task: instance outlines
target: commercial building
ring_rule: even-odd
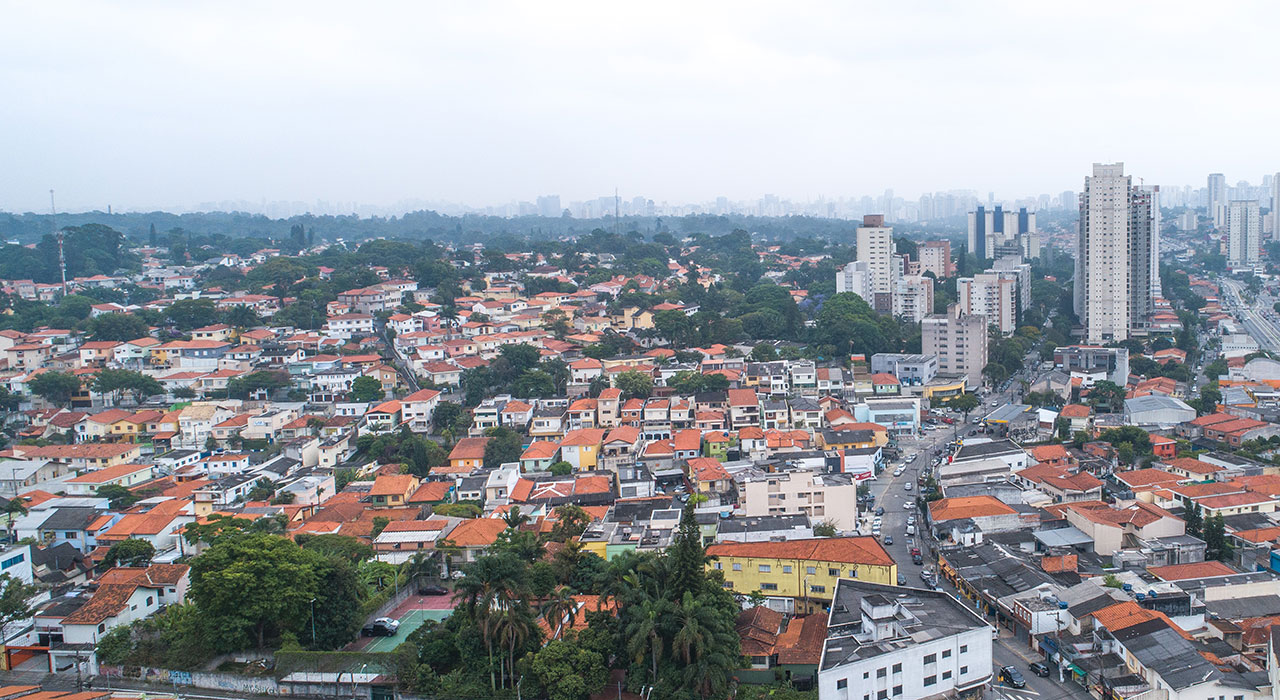
[[[893,374],[903,386],[919,386],[929,382],[938,374],[938,358],[933,355],[917,354],[877,353],[871,357],[871,372]]]
[[[759,591],[766,596],[768,606],[786,613],[827,609],[842,578],[892,586],[897,581],[897,565],[878,540],[872,537],[833,537],[769,542],[716,543],[707,547],[707,555],[717,558],[707,568],[723,572],[726,588],[744,595]]]
[[[1080,378],[1085,388],[1098,381],[1110,381],[1122,387],[1127,385],[1129,373],[1128,349],[1122,347],[1116,348],[1078,345],[1055,348],[1054,353],[1055,368],[1067,373],[1073,378]]]
[[[958,303],[963,314],[985,316],[990,324],[996,325],[1000,332],[1005,335],[1010,335],[1016,330],[1017,314],[1017,278],[1012,276],[1005,276],[989,271],[966,278],[958,278],[957,283]]]
[[[1088,343],[1101,343],[1124,340],[1134,333],[1145,334],[1154,306],[1152,280],[1153,193],[1144,187],[1133,187],[1130,176],[1124,175],[1122,163],[1106,164],[1094,163],[1092,176],[1085,177],[1085,188],[1080,197],[1080,215],[1076,262],[1074,297],[1075,310],[1084,326]]]
[[[1227,265],[1230,270],[1250,270],[1258,266],[1260,254],[1261,228],[1261,217],[1258,202],[1253,200],[1247,201],[1232,201],[1227,205],[1226,222],[1228,250],[1227,257]]]
[[[937,356],[939,373],[965,375],[970,387],[980,386],[983,380],[982,369],[987,364],[988,348],[987,317],[963,313],[959,304],[950,304],[946,314],[929,315],[922,321],[922,352]]]
[[[880,585],[868,581],[843,579],[838,583],[828,619],[827,634],[817,679],[820,700],[918,700],[922,698],[977,698],[992,679],[992,628],[976,613],[948,594],[940,591]]]

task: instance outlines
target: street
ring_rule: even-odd
[[[1273,299],[1264,292],[1260,293],[1253,306],[1247,305],[1241,295],[1245,285],[1233,280],[1224,280],[1222,286],[1229,292],[1228,307],[1235,311],[1246,332],[1257,341],[1263,350],[1280,352],[1280,325],[1268,318],[1272,310]]]

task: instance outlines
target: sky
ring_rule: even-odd
[[[724,2],[431,2],[24,2],[0,0],[0,211],[48,211],[51,187],[61,210],[182,208],[221,200],[329,200],[384,204],[408,199],[447,200],[479,207],[558,193],[565,202],[619,193],[675,203],[778,195],[798,199],[969,189],[1006,198],[1079,189],[1092,161],[1121,161],[1146,183],[1203,186],[1208,172],[1224,172],[1231,184],[1280,170],[1279,101],[1275,46],[1280,4],[1221,2]]]

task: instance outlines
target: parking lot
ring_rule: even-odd
[[[415,631],[429,620],[442,621],[452,613],[454,606],[451,595],[435,596],[413,595],[407,599],[385,616],[398,620],[400,624],[394,636],[361,637],[349,646],[347,650],[374,652],[390,652],[402,643]]]

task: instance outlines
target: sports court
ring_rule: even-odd
[[[411,596],[386,615],[401,621],[396,635],[389,637],[362,638],[357,644],[364,643],[360,650],[368,652],[390,652],[407,639],[410,634],[429,620],[442,621],[453,612],[452,596]]]

